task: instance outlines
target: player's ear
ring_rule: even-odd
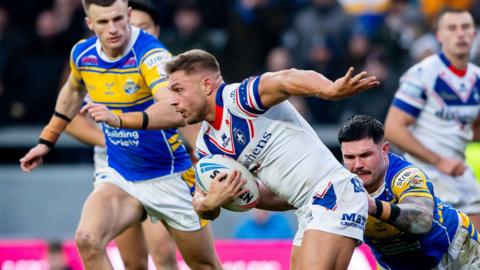
[[[128,7],[127,16],[128,22],[130,23],[131,16],[132,12],[132,8],[130,7]]]
[[[211,95],[214,90],[213,87],[213,81],[211,77],[209,76],[205,76],[202,80],[202,86],[204,93],[205,94],[209,96],[210,95]]]
[[[87,15],[85,18],[85,22],[88,28],[92,31],[93,31],[93,24],[91,20]]]
[[[382,152],[385,157],[387,157],[388,153],[390,150],[390,143],[387,141],[385,141],[382,146]]]

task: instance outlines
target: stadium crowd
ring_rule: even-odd
[[[435,14],[445,5],[469,9],[476,19],[480,18],[480,2],[471,0],[453,1],[392,0],[371,1],[325,0],[186,0],[178,1],[153,1],[158,10],[158,17],[161,27],[161,39],[174,55],[192,48],[205,49],[219,58],[227,82],[237,80],[269,70],[278,70],[291,67],[317,70],[331,79],[343,75],[348,66],[367,71],[381,80],[381,86],[375,90],[338,102],[333,102],[310,98],[294,100],[308,120],[319,124],[335,124],[341,122],[354,113],[365,113],[384,121],[389,104],[398,85],[398,78],[410,65],[439,50],[434,34]],[[58,90],[68,71],[69,50],[76,41],[92,34],[85,26],[81,0],[8,1],[1,0],[0,8],[0,124],[38,124],[47,122],[52,112],[43,108],[53,108]],[[473,62],[478,64],[480,60],[480,42],[476,41],[472,53]]]

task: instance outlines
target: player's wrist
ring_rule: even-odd
[[[400,213],[400,209],[397,205],[386,202],[381,200],[375,199],[376,210],[374,214],[371,215],[374,216],[374,217],[381,220],[391,224],[395,222],[398,217]]]
[[[55,111],[49,123],[42,131],[39,137],[38,144],[44,145],[51,149],[54,148],[55,145],[62,132],[64,131],[71,119],[67,116],[59,112]]]

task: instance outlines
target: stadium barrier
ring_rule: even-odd
[[[222,261],[223,265],[226,270],[285,270],[289,269],[289,260],[291,249],[291,241],[268,241],[262,240],[255,241],[219,240],[215,242],[218,254]],[[0,240],[0,270],[49,270],[47,258],[48,243],[43,240],[33,240]],[[355,252],[348,270],[371,270],[375,269],[375,261],[367,246],[361,245]],[[73,241],[66,241],[63,245],[66,261],[73,270],[82,270],[81,261]],[[118,250],[113,243],[107,249],[108,255],[113,265],[116,270],[123,270],[123,266],[121,260]],[[189,269],[185,264],[177,251],[177,257],[179,261],[180,270],[185,270]],[[152,262],[150,258],[149,269],[154,269]]]

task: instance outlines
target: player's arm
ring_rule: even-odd
[[[84,114],[77,114],[67,126],[65,132],[80,141],[86,144],[94,146],[105,146],[105,139],[101,130],[95,122],[88,116]]]
[[[292,69],[275,72],[269,72],[262,75],[259,85],[259,92],[261,103],[265,108],[269,108],[287,99],[291,96],[313,96],[329,100],[335,100],[351,96],[365,90],[369,89],[378,85],[379,81],[374,77],[367,77],[367,72],[362,72],[352,77],[353,72],[353,68],[349,68],[346,74],[342,77],[333,82],[319,73],[311,71]]]
[[[432,198],[411,196],[407,197],[400,204],[392,204],[388,202],[374,199],[369,196],[369,215],[371,215],[394,226],[400,230],[414,234],[423,234],[429,232],[431,229],[433,221],[433,217],[434,203]]]
[[[455,176],[463,174],[465,167],[463,161],[447,158],[437,154],[426,147],[414,136],[409,127],[415,123],[416,118],[398,107],[392,105],[388,112],[385,123],[385,137],[391,142],[404,151],[434,166],[441,171],[447,174]]]
[[[259,197],[260,199],[258,203],[255,207],[255,208],[272,211],[285,211],[295,209],[295,207],[289,204],[288,201],[280,197],[273,192],[261,182],[257,181],[258,182],[260,195]]]
[[[220,207],[225,204],[229,203],[237,197],[248,191],[247,189],[243,187],[247,180],[241,179],[241,175],[239,171],[234,171],[229,174],[224,173],[218,174],[211,181],[208,193],[203,192],[197,189],[192,202],[194,209],[201,218],[212,220],[216,218],[220,213]]]
[[[475,120],[472,125],[473,131],[473,141],[480,141],[480,114]]]
[[[183,138],[191,149],[195,149],[196,145],[196,141],[201,125],[201,123],[191,124],[179,128],[179,131]]]
[[[42,157],[48,153],[54,146],[59,137],[73,117],[78,113],[86,93],[84,89],[73,75],[71,74],[59,93],[56,104],[54,113],[48,125],[43,129],[39,139],[39,143],[28,152],[25,156],[20,159],[20,165],[23,171],[29,172],[39,166],[43,161]]]

